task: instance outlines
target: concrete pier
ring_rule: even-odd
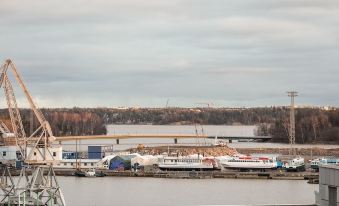
[[[146,172],[140,171],[136,172],[132,171],[123,171],[101,170],[96,169],[97,172],[103,172],[106,176],[125,177],[142,177],[165,178],[193,179],[226,178],[251,179],[266,179],[297,180],[301,180],[318,179],[318,173],[308,172],[280,172],[276,171],[264,172],[250,172],[228,171],[221,171],[217,170],[213,171],[150,171]],[[55,169],[56,175],[63,176],[73,176],[75,169]]]

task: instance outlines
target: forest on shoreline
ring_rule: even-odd
[[[227,125],[258,125],[258,135],[271,135],[273,142],[288,142],[289,120],[289,107],[260,107],[258,108],[128,108],[124,109],[116,108],[48,108],[40,109],[50,123],[55,136],[84,135],[89,135],[106,134],[106,124],[145,124],[164,125],[173,124],[182,125],[186,124]],[[328,109],[318,108],[296,108],[296,143],[339,143],[339,109],[335,108]],[[21,114],[24,127],[28,134],[37,127],[37,120],[33,118],[31,122],[31,112],[27,109],[20,109]],[[10,127],[10,121],[7,109],[0,109],[0,120]]]

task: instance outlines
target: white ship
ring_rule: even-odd
[[[254,157],[247,156],[243,157],[233,157],[220,161],[221,165],[225,168],[236,169],[276,169],[278,165],[276,161],[274,159],[265,157]]]
[[[310,166],[311,164],[311,168],[317,171],[319,170],[319,164],[327,164],[331,165],[332,163],[332,165],[339,164],[339,159],[331,158],[318,158],[313,160],[312,159]]]
[[[287,171],[305,171],[305,165],[304,158],[298,157],[296,158],[295,158],[291,160],[290,159],[287,163],[286,162],[284,166],[286,170]]]
[[[164,170],[179,170],[183,171],[184,170],[189,171],[193,171],[193,170],[197,171],[202,170],[213,170],[215,163],[214,159],[208,158],[204,158],[200,156],[195,156],[197,157],[191,156],[183,157],[181,156],[177,157],[173,157],[167,156],[169,157],[164,157],[160,159],[159,158],[159,163],[158,165],[159,169]]]

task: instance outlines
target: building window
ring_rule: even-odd
[[[91,166],[94,166],[94,163],[91,163]]]
[[[3,151],[3,156],[6,156],[6,151]]]
[[[73,166],[73,163],[71,163],[71,166]]]
[[[36,152],[34,152],[34,156],[36,156]]]
[[[68,164],[65,162],[64,165],[65,166]]]
[[[87,163],[84,163],[84,166],[87,166]]]
[[[56,157],[57,156],[55,151],[54,153],[53,151],[53,156]]]

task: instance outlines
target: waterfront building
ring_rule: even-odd
[[[98,161],[99,163],[100,159],[63,159],[54,165],[55,168],[62,169],[74,169],[78,168],[85,169],[97,168],[98,166]]]
[[[127,155],[118,155],[113,158],[110,160],[109,169],[112,170],[130,170],[131,168],[131,159],[137,156],[141,156],[138,154],[131,154]]]

